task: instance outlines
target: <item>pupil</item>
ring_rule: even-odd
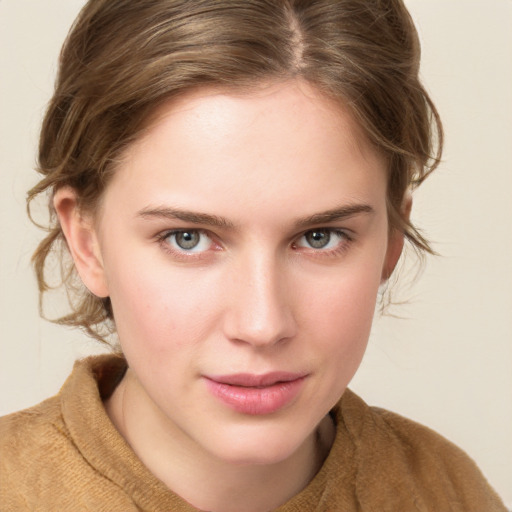
[[[196,232],[181,232],[176,235],[176,242],[179,247],[183,249],[193,249],[199,242],[199,234]]]
[[[306,236],[309,245],[314,248],[323,248],[329,243],[330,239],[330,233],[325,230],[317,230],[309,232]]]

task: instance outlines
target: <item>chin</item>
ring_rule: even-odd
[[[307,440],[314,434],[306,431],[302,436],[297,430],[285,429],[281,427],[276,429],[262,428],[251,428],[234,431],[227,431],[222,437],[222,441],[216,445],[213,451],[216,457],[230,464],[243,466],[254,465],[271,465],[278,464],[290,458],[307,445]]]

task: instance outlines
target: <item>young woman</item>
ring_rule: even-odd
[[[419,44],[410,18],[401,1],[138,0],[92,0],[84,7],[63,48],[56,88],[41,131],[39,166],[43,178],[29,196],[50,193],[53,224],[34,257],[41,293],[46,290],[45,266],[58,253],[73,312],[59,322],[80,327],[99,340],[116,339],[117,354],[80,361],[59,394],[36,407],[1,419],[0,499],[5,510],[208,510],[225,512],[367,510],[506,510],[472,461],[464,453],[433,432],[387,411],[370,408],[347,388],[364,355],[379,289],[393,273],[406,237],[419,251],[431,249],[410,221],[411,193],[439,163],[443,135],[437,112],[418,79]]]

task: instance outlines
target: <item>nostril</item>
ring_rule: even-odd
[[[286,268],[282,268],[273,251],[264,251],[260,244],[259,249],[253,246],[253,250],[245,252],[243,257],[238,260],[237,272],[228,289],[228,306],[225,311],[225,334],[228,339],[260,347],[271,346],[293,337],[296,331],[296,325],[293,308],[293,304],[286,281],[287,277]]]
[[[295,334],[295,321],[292,313],[289,308],[277,307],[275,305],[271,308],[255,308],[251,309],[233,308],[227,314],[225,325],[225,332],[227,337],[232,340],[260,347],[274,345],[288,339],[292,338]]]

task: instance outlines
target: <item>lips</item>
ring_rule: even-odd
[[[243,374],[236,374],[224,376],[212,376],[208,378],[211,380],[233,386],[250,387],[265,387],[274,385],[278,383],[289,382],[304,377],[304,374],[293,373],[289,372],[272,372],[263,375]]]
[[[307,375],[287,372],[272,372],[263,375],[243,374],[237,374],[222,376],[206,376],[205,380],[207,388],[213,396],[226,406],[242,414],[255,415],[264,415],[274,413],[290,404],[300,392]]]

